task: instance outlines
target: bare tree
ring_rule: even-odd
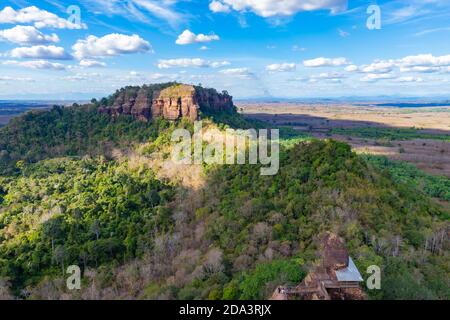
[[[5,279],[0,278],[0,300],[13,300],[14,298],[14,297],[10,291],[10,286],[9,282]]]

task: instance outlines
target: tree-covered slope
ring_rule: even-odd
[[[387,171],[395,181],[402,183],[416,186],[418,189],[432,197],[447,201],[450,201],[450,178],[443,176],[437,176],[426,173],[422,171],[415,166],[404,162],[388,160],[388,158],[381,156],[366,156],[366,159],[373,165],[381,170]]]
[[[156,138],[161,130],[170,126],[169,122],[161,119],[153,121],[151,125],[135,120],[129,116],[115,118],[99,114],[95,103],[82,106],[64,107],[55,106],[50,111],[32,111],[13,119],[7,126],[0,128],[0,170],[7,170],[11,171],[17,161],[34,162],[44,159],[62,156],[95,155],[104,155],[108,156],[115,147],[121,148],[130,147],[133,143],[145,141],[151,138]]]
[[[1,278],[8,278],[16,289],[39,284],[32,294],[44,298],[43,288],[49,290],[46,284],[61,277],[63,265],[78,264],[85,270],[97,270],[95,278],[87,278],[85,285],[102,297],[115,287],[123,285],[123,270],[119,265],[133,266],[134,297],[182,299],[192,298],[231,299],[265,299],[276,285],[299,282],[317,260],[317,238],[322,233],[331,229],[345,239],[354,260],[363,272],[370,265],[378,265],[383,269],[382,291],[367,291],[373,298],[405,299],[448,298],[448,239],[442,235],[448,231],[448,215],[425,196],[409,186],[399,184],[368,166],[364,160],[351,152],[348,145],[331,141],[314,141],[302,143],[282,151],[280,173],[273,177],[260,176],[256,165],[208,167],[206,186],[194,192],[159,181],[148,166],[113,161],[60,159],[45,161],[22,168],[19,176],[2,178],[2,199],[0,219],[1,234],[0,259],[2,263]],[[60,294],[67,294],[60,283]],[[118,289],[117,296],[126,294]],[[107,279],[101,277],[105,272],[109,275]]]
[[[105,263],[122,263],[128,259],[141,255],[146,250],[152,233],[167,228],[168,203],[174,195],[173,186],[155,178],[154,173],[148,168],[131,168],[127,162],[118,163],[86,158],[81,160],[69,159],[60,159],[46,160],[33,165],[24,166],[16,177],[0,177],[0,275],[9,279],[16,288],[21,288],[34,283],[45,275],[58,275],[70,264],[96,267]]]
[[[369,166],[363,159],[352,153],[348,145],[331,141],[314,141],[299,144],[283,152],[279,175],[264,178],[254,166],[234,166],[222,167],[210,173],[209,187],[205,188],[203,205],[196,212],[196,223],[205,226],[205,237],[223,252],[224,269],[230,281],[222,284],[223,294],[229,296],[233,286],[233,298],[264,298],[265,289],[284,283],[283,273],[266,278],[262,283],[257,280],[267,272],[262,266],[270,266],[273,261],[296,261],[307,270],[317,258],[316,253],[317,236],[326,231],[331,230],[342,236],[348,245],[351,255],[366,277],[365,271],[369,265],[378,265],[383,269],[382,291],[367,291],[373,298],[400,299],[416,299],[437,298],[444,299],[449,298],[448,215],[425,196],[410,186],[392,181],[389,176],[381,174]],[[211,286],[209,278],[205,284],[196,282],[198,297],[205,298],[200,292]]]

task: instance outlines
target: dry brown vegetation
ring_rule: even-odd
[[[356,152],[387,156],[391,159],[404,161],[415,164],[419,168],[431,174],[450,176],[450,142],[425,139],[419,139],[403,141],[381,141],[374,139],[361,138],[330,134],[331,130],[337,128],[413,128],[424,129],[420,132],[438,134],[450,134],[450,107],[408,108],[355,106],[347,105],[321,105],[283,104],[247,104],[239,106],[247,117],[265,121],[277,125],[289,126],[299,130],[310,132],[313,136],[321,138],[328,137],[349,143]]]
[[[383,155],[393,160],[399,160],[415,164],[418,168],[435,175],[445,175],[450,177],[450,143],[442,141],[428,140],[419,139],[410,141],[393,141],[386,145],[380,145],[379,141],[339,136],[335,135],[335,139],[349,143],[354,149],[358,153],[378,155]]]
[[[13,116],[0,116],[0,126],[2,125],[6,125],[10,120]]]
[[[332,105],[290,104],[281,103],[277,104],[242,104],[237,106],[243,109],[243,113],[262,120],[268,120],[280,124],[291,122],[305,122],[309,125],[315,126],[336,127],[356,127],[367,126],[380,127],[387,126],[391,127],[408,128],[414,127],[435,130],[441,130],[450,131],[450,107],[405,108],[387,107],[376,107],[345,105]]]

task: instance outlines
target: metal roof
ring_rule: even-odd
[[[362,276],[361,275],[356,266],[350,256],[349,258],[349,262],[348,267],[335,271],[335,274],[339,282],[362,282],[363,280]]]

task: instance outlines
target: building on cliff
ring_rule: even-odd
[[[355,264],[349,255],[342,239],[331,233],[327,233],[321,241],[321,263],[317,266],[305,278],[302,283],[295,287],[278,287],[273,294],[271,300],[361,300],[365,299],[365,295],[360,286],[363,279]]]
[[[235,112],[235,109],[232,98],[226,91],[219,93],[214,89],[207,89],[195,86],[183,84],[171,84],[166,86],[162,85],[155,86],[127,87],[117,91],[115,94],[108,99],[103,99],[99,109],[100,113],[107,114],[113,116],[130,115],[142,121],[148,121],[154,118],[160,117],[170,120],[175,120],[183,118],[187,118],[193,121],[198,119],[201,113],[210,114],[225,112]]]

